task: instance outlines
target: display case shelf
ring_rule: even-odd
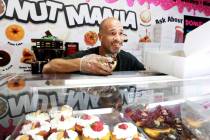
[[[1,107],[0,118],[0,125],[1,129],[0,132],[12,130],[25,113],[29,113],[41,109],[45,110],[50,107],[55,106],[60,106],[66,104],[70,105],[76,110],[80,110],[93,109],[102,107],[106,107],[106,102],[110,99],[112,103],[107,103],[107,107],[115,107],[124,106],[132,104],[148,104],[151,108],[160,105],[170,105],[183,103],[187,100],[195,101],[201,98],[205,98],[205,96],[210,94],[210,76],[201,77],[185,79],[181,79],[171,76],[158,73],[148,72],[137,72],[115,72],[109,76],[102,76],[84,75],[72,74],[56,75],[57,74],[48,75],[15,74],[0,75],[0,103]],[[109,88],[116,88],[119,94],[112,94],[112,89],[109,95]],[[100,105],[102,99],[105,103]],[[12,124],[7,121],[13,121]]]

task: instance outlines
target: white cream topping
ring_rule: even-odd
[[[53,108],[49,110],[50,119],[51,118],[57,118],[58,117],[59,119],[60,113],[60,109],[59,111],[57,107],[53,107]],[[59,117],[58,115],[59,113]]]
[[[39,121],[43,121],[50,120],[50,118],[48,114],[46,113],[42,113],[32,112],[34,113],[27,114],[25,117],[26,120],[34,122]]]
[[[138,140],[148,140],[146,138],[142,136],[140,136],[136,137],[140,139]],[[133,138],[127,138],[124,140],[133,140]]]
[[[67,131],[66,131],[68,135],[69,138],[63,138],[60,140],[75,140],[78,136],[78,135],[75,131],[69,130]],[[57,140],[57,136],[59,133],[60,132],[55,132],[51,134],[48,138],[48,140]]]
[[[35,140],[44,140],[44,138],[42,136],[38,135],[31,135],[32,139]],[[14,140],[20,140],[23,136],[24,135],[21,135],[19,136]]]
[[[44,131],[49,132],[50,128],[50,123],[45,121],[41,121],[43,122],[38,122],[40,123],[40,127],[39,127],[32,129],[33,123],[26,124],[24,125],[23,126],[20,132],[22,134],[35,135],[41,131]]]
[[[109,126],[107,125],[103,125],[103,130],[98,132],[99,131],[95,131],[89,126],[91,125],[87,126],[84,128],[83,129],[83,134],[85,137],[89,137],[94,139],[99,138],[99,139],[105,136],[109,133]]]
[[[91,119],[87,120],[80,118],[77,119],[76,124],[80,125],[81,126],[85,127],[92,124],[93,123],[100,120],[99,117],[92,115],[88,115],[91,117],[89,118]],[[82,116],[81,115],[81,117],[82,117]]]
[[[72,117],[72,114],[73,110],[70,106],[66,105],[65,105],[61,107],[61,111],[60,109],[59,111],[57,107],[52,108],[49,112],[51,118],[60,118],[62,115],[64,118],[68,118]]]
[[[64,110],[73,111],[72,107],[71,107],[68,105],[64,105],[61,107],[61,111],[66,111]]]
[[[113,135],[115,135],[117,139],[120,139],[133,138],[134,135],[138,134],[137,127],[131,123],[124,122],[122,123],[118,123],[118,124],[114,126],[113,133]],[[125,124],[129,127],[127,129],[123,129],[119,128],[119,124],[120,126],[121,124]]]
[[[76,120],[77,119],[73,118],[64,119],[64,121],[61,121],[59,117],[59,120],[58,118],[54,118],[56,119],[51,120],[50,125],[51,123],[51,127],[52,129],[63,130],[67,130],[73,128],[74,128],[76,121]]]

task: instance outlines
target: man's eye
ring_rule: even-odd
[[[114,32],[110,33],[113,35],[116,35],[116,33]]]

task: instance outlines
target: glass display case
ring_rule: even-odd
[[[18,123],[26,114],[39,110],[46,110],[52,107],[65,105],[69,105],[75,110],[84,110],[97,109],[111,107],[123,112],[126,106],[142,106],[153,109],[159,105],[164,106],[179,106],[187,101],[194,102],[205,97],[210,94],[210,76],[187,79],[181,79],[167,75],[159,74],[161,73],[145,72],[116,72],[112,75],[108,76],[99,76],[70,74],[62,75],[42,75],[20,74],[14,74],[0,75],[0,121],[0,139],[5,139],[6,136],[11,134]]]

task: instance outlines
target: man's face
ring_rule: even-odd
[[[102,32],[101,32],[99,37],[101,41],[101,44],[107,54],[116,54],[121,51],[120,50],[120,49],[123,44],[124,38],[123,32],[123,28],[121,24],[120,23],[120,22],[114,20],[112,21],[111,21],[107,23],[106,22],[105,28],[103,28]]]

